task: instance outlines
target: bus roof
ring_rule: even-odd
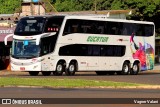
[[[45,18],[60,17],[65,17],[65,19],[76,19],[91,20],[95,20],[108,21],[123,22],[130,23],[134,23],[149,24],[153,24],[154,26],[154,23],[153,22],[145,21],[138,21],[132,20],[120,19],[116,19],[108,18],[107,15],[89,15],[91,14],[85,15],[73,15],[61,14],[63,15],[58,14],[56,15],[48,15],[34,16],[27,16],[22,18],[35,18],[33,17],[37,18],[41,18],[44,17]]]
[[[66,15],[66,19],[78,19],[91,20],[95,20],[108,21],[122,22],[131,23],[135,23],[148,24],[153,24],[154,26],[154,23],[153,22],[145,21],[137,21],[133,20],[119,19],[115,19],[109,18],[105,15],[85,15],[81,16],[75,15]]]
[[[39,16],[29,16],[23,17],[20,19],[31,18],[46,18],[59,17],[65,17],[65,15],[41,15]]]

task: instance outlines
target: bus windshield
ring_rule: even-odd
[[[34,58],[39,56],[40,54],[40,50],[39,45],[36,45],[36,41],[34,40],[22,40],[24,41],[20,40],[13,40],[13,44],[12,47],[13,45],[12,50],[12,57],[17,58]]]
[[[46,18],[44,17],[25,17],[27,18],[22,18],[17,25],[17,26],[14,33],[16,35],[27,36],[41,34],[43,31],[46,20]]]

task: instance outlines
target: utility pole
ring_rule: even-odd
[[[31,2],[30,5],[31,15],[33,15],[33,2]]]
[[[40,1],[38,1],[38,15],[40,15]]]
[[[95,0],[94,3],[95,14],[97,14],[97,0]]]

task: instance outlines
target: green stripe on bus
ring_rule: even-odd
[[[87,42],[107,42],[109,38],[110,37],[104,37],[94,36],[90,36],[87,38]]]

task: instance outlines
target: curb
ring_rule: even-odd
[[[119,86],[107,86],[109,87],[103,86],[99,86],[91,87],[93,86],[89,87],[91,86],[81,87],[68,87],[60,86],[56,87],[48,86],[14,86],[10,85],[12,86],[0,86],[0,88],[52,88],[59,89],[57,88],[61,89],[59,88],[69,89],[67,88],[74,89],[90,89],[88,88],[93,89],[160,89],[160,85],[155,85],[151,86],[153,85],[139,86],[123,86],[125,87],[121,86],[123,87]]]

